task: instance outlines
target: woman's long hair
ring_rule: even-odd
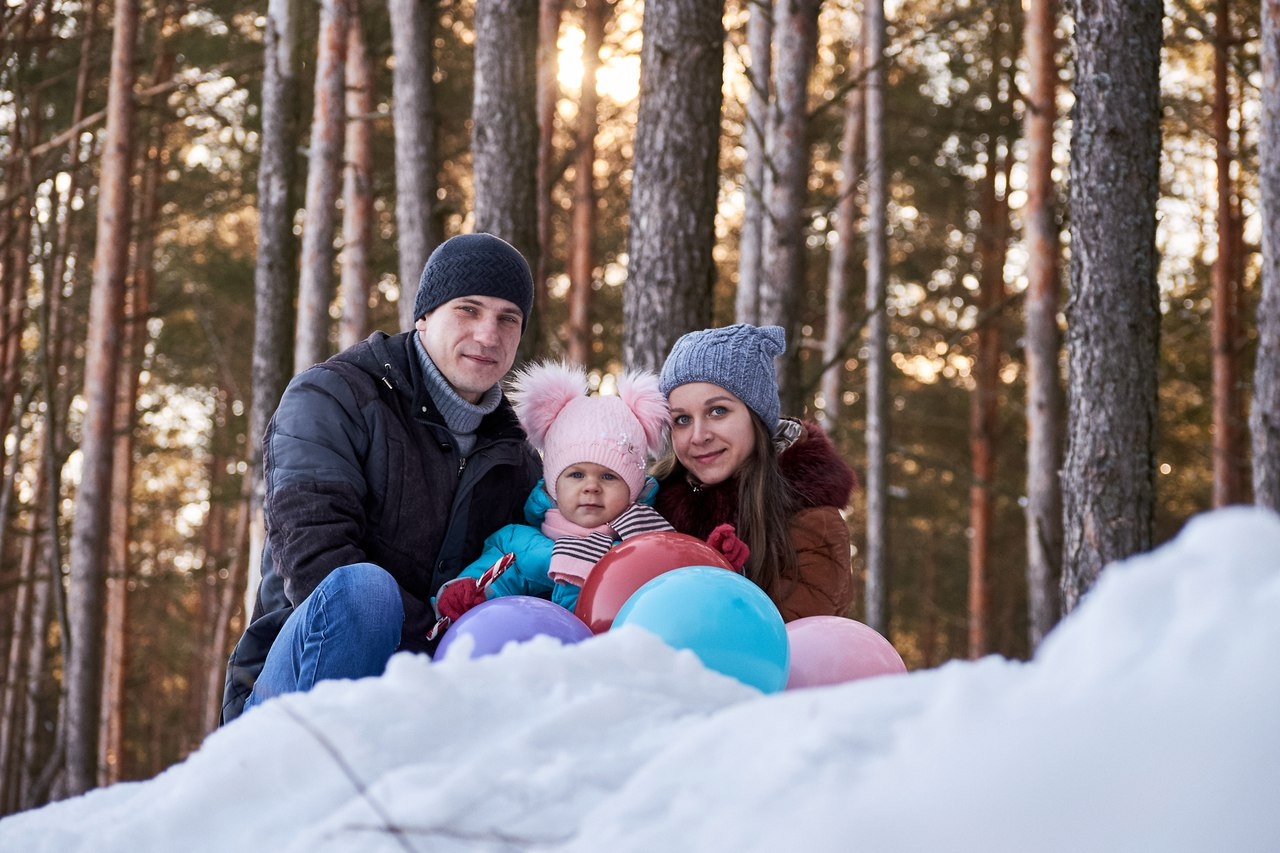
[[[751,455],[744,461],[738,472],[738,535],[748,546],[751,553],[744,570],[747,577],[766,590],[773,589],[780,579],[794,581],[797,577],[797,557],[788,525],[795,501],[791,487],[782,474],[772,437],[761,421],[753,413],[751,417],[755,441]]]
[[[763,589],[770,590],[781,579],[794,581],[798,577],[797,556],[791,539],[788,522],[795,508],[795,499],[790,485],[782,474],[772,438],[762,421],[752,413],[751,420],[754,437],[754,448],[736,473],[738,505],[737,534],[747,545],[751,553],[744,569],[745,575]],[[651,474],[661,482],[674,473],[686,477],[691,476],[669,444],[665,453],[653,464]],[[725,519],[715,519],[717,524]]]

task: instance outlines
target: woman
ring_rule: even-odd
[[[655,507],[679,531],[705,540],[716,526],[729,522],[750,550],[744,573],[769,594],[786,621],[813,615],[847,615],[853,599],[849,532],[839,511],[848,503],[855,476],[817,424],[781,418],[774,359],[786,349],[783,328],[737,325],[689,333],[677,340],[663,367],[659,385],[672,408],[671,449],[653,468],[660,487]]]

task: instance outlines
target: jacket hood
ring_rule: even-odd
[[[780,454],[779,463],[782,473],[792,488],[801,508],[831,506],[842,509],[849,503],[856,481],[855,474],[848,464],[839,456],[830,439],[820,426],[811,422],[801,422],[804,431],[799,438]]]
[[[335,360],[348,362],[357,366],[378,380],[385,380],[387,384],[401,394],[409,397],[413,396],[415,371],[409,360],[412,332],[401,333],[393,336],[376,330],[365,340],[331,357]]]

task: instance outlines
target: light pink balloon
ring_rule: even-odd
[[[890,642],[869,626],[851,619],[835,616],[810,616],[787,623],[786,629],[790,645],[790,673],[786,689],[790,689],[837,684],[879,675],[906,673],[905,664]]]

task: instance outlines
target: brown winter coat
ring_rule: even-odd
[[[785,621],[813,615],[847,615],[854,599],[849,531],[839,511],[848,503],[855,481],[854,473],[836,452],[828,437],[817,424],[805,422],[798,438],[780,453],[778,465],[793,491],[798,505],[788,524],[798,563],[798,578],[781,578],[766,591],[779,609]],[[662,483],[654,505],[677,531],[705,539],[714,527],[722,523],[738,524],[738,486],[735,479],[712,486],[692,486],[680,464]]]

